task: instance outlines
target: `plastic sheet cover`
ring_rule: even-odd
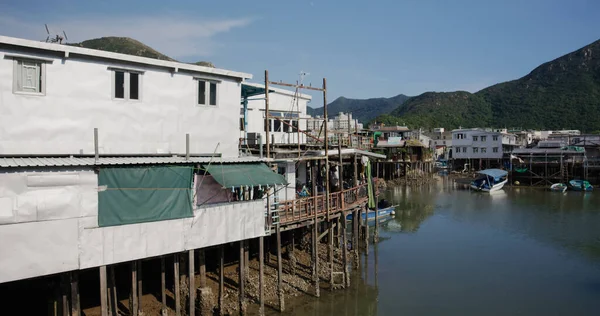
[[[272,171],[266,164],[261,163],[259,164],[217,164],[203,165],[203,168],[209,172],[213,176],[216,181],[226,188],[246,186],[273,185],[286,185],[287,183],[283,176]]]
[[[184,166],[172,166],[164,167],[109,168],[100,169],[98,181],[99,186],[98,199],[98,225],[101,227],[157,221],[189,217],[193,216],[191,195],[192,167]]]

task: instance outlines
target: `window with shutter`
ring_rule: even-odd
[[[14,82],[13,87],[13,92],[27,94],[41,95],[45,94],[44,79],[45,66],[43,62],[38,61],[14,59],[14,71],[13,78]]]

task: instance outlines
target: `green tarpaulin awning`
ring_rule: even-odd
[[[284,177],[281,175],[272,171],[266,164],[261,163],[259,164],[207,164],[202,166],[206,171],[212,175],[215,180],[225,188],[247,186],[286,185],[288,184]]]
[[[98,183],[102,190],[98,192],[98,225],[101,227],[157,221],[189,217],[193,217],[191,186],[192,182],[193,170],[191,166],[159,166],[155,167],[111,167],[99,169]]]

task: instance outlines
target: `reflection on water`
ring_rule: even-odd
[[[556,193],[537,189],[508,187],[492,194],[472,192],[458,187],[446,178],[442,178],[435,185],[412,188],[400,187],[390,188],[384,197],[397,206],[395,216],[380,225],[381,242],[376,247],[371,245],[368,258],[352,277],[352,287],[345,291],[329,292],[323,291],[320,299],[307,298],[306,303],[289,311],[290,315],[564,315],[597,315],[600,306],[600,192],[583,193],[579,192]]]

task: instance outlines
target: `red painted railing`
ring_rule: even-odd
[[[325,195],[317,195],[319,196],[306,197],[292,200],[280,201],[279,206],[279,217],[280,223],[285,224],[314,218],[316,212],[318,216],[327,215]],[[367,185],[364,184],[338,192],[329,193],[330,205],[329,214],[333,214],[341,211],[350,209],[362,204],[366,203],[368,197],[367,192]]]

